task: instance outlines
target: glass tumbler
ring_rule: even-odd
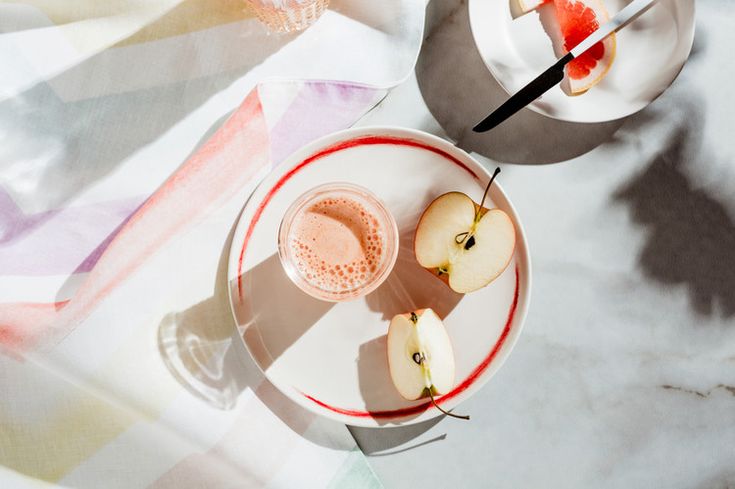
[[[257,17],[271,32],[291,32],[303,30],[315,22],[327,7],[329,0],[245,0]]]
[[[296,199],[285,213],[279,228],[278,243],[278,253],[285,271],[294,284],[312,297],[329,302],[340,302],[356,299],[373,291],[387,279],[397,259],[399,244],[398,228],[395,219],[378,197],[363,187],[343,182],[339,182],[317,186]],[[360,249],[381,249],[361,268],[356,264],[354,270],[345,264],[329,263],[321,261],[322,269],[338,274],[333,278],[338,282],[344,280],[344,286],[330,287],[315,275],[320,273],[316,266],[309,268],[299,256],[303,243],[322,250],[322,255],[330,253],[323,250],[339,250],[344,244],[334,240],[326,230],[330,224],[345,233],[347,237],[355,236],[354,242],[360,242]],[[299,235],[301,224],[318,213],[326,227],[320,229],[325,232],[308,237]],[[349,202],[353,207],[336,208],[319,210],[322,202]],[[367,221],[373,220],[369,226],[355,227],[354,222]],[[345,279],[338,278],[344,274]],[[374,229],[366,231],[370,227]]]

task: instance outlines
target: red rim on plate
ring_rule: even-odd
[[[244,262],[250,241],[261,217],[273,198],[287,182],[302,170],[327,156],[347,149],[371,145],[393,145],[413,147],[432,152],[464,170],[477,180],[481,180],[478,174],[461,159],[438,147],[413,136],[419,135],[422,139],[430,138],[432,143],[449,144],[439,138],[414,131],[402,129],[389,129],[385,131],[406,133],[407,137],[381,134],[374,134],[380,130],[366,128],[357,130],[349,130],[344,132],[366,132],[367,134],[348,138],[325,146],[316,142],[309,146],[316,146],[317,150],[299,161],[270,187],[257,205],[256,209],[248,224],[242,240],[232,244],[231,263],[237,252],[236,271],[236,295],[230,299],[243,303],[244,295],[242,280]],[[447,403],[464,393],[478,381],[491,365],[495,365],[499,353],[515,329],[520,332],[527,307],[527,299],[523,304],[521,316],[517,318],[519,298],[522,294],[521,277],[521,267],[517,263],[515,269],[515,289],[503,329],[492,347],[481,362],[447,394],[436,398],[439,404]],[[430,401],[423,400],[418,404],[397,409],[381,410],[362,410],[351,407],[335,406],[323,401],[308,393],[294,388],[295,393],[287,393],[294,400],[317,412],[324,410],[337,414],[344,422],[353,423],[364,418],[399,420],[406,417],[423,413],[432,408]],[[516,253],[520,253],[523,258],[519,261],[529,270],[530,262],[521,225],[508,201],[514,222],[521,237],[518,241]],[[530,286],[530,275],[527,271],[524,281]],[[518,335],[516,334],[509,346],[511,347]],[[483,171],[489,179],[489,175],[483,168]],[[269,372],[264,372],[267,378]],[[441,414],[436,409],[436,415]],[[452,147],[453,150],[462,151]]]

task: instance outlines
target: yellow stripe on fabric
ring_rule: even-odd
[[[27,476],[11,470],[5,467],[0,466],[0,480],[3,488],[20,489],[72,489],[65,485],[63,486],[55,483],[51,483],[33,478]]]
[[[121,401],[109,397],[102,388],[86,385],[80,385],[57,368],[28,365],[28,368],[46,369],[40,375],[49,376],[49,382],[65,382],[71,390],[54,413],[33,423],[20,423],[10,420],[0,412],[0,463],[14,470],[36,478],[48,481],[56,481],[137,422],[156,420],[182,389],[161,363],[156,346],[155,331],[147,325],[142,327],[107,360],[100,370],[95,373],[95,379],[102,379],[111,385],[127,387],[123,390],[129,397]],[[136,387],[142,387],[146,390],[135,392]]]
[[[91,395],[80,392],[69,400],[65,413],[54,416],[37,424],[13,424],[2,420],[2,441],[0,449],[3,464],[17,471],[38,479],[55,482],[106,443],[117,436],[135,421],[135,417],[111,406],[107,403]]]
[[[52,0],[25,0],[19,3],[35,8],[48,18],[56,27],[59,34],[64,36],[72,46],[82,54],[93,54],[120,42],[161,18],[185,0],[159,0],[155,1],[143,0],[78,0],[71,2]]]
[[[92,0],[69,2],[60,2],[56,0],[26,0],[20,3],[36,8],[48,17],[51,22],[62,29],[78,47],[95,49],[100,47],[100,42],[115,42],[115,34],[119,40],[115,46],[122,46],[147,42],[203,30],[209,28],[255,17],[243,0],[171,0],[154,2],[137,0]],[[8,2],[0,0],[0,4]],[[98,36],[93,36],[97,30]]]
[[[57,26],[88,20],[127,14],[135,10],[149,10],[152,2],[145,0],[109,0],[105,1],[95,0],[76,0],[70,1],[48,0],[4,0],[0,3],[10,3],[26,5],[33,7],[44,13]]]
[[[116,44],[116,47],[142,43],[174,36],[186,34],[229,23],[240,21],[255,17],[242,0],[222,0],[218,1],[204,0],[185,0],[165,15],[124,40]]]

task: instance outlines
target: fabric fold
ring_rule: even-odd
[[[223,2],[217,16],[187,0],[151,6],[146,2],[82,3],[72,12],[34,1],[0,5],[0,35],[0,53],[15,53],[0,80],[0,129],[7,142],[0,150],[0,347],[0,390],[0,463],[8,469],[0,477],[10,484],[38,480],[70,487],[207,487],[229,482],[238,487],[380,487],[345,427],[317,417],[293,405],[264,379],[237,337],[224,293],[228,236],[245,200],[268,170],[306,142],[355,123],[412,71],[423,36],[423,1],[381,1],[367,7],[356,0],[338,2],[318,23],[300,35],[272,36],[232,2]],[[303,472],[316,466],[319,476],[304,483]]]

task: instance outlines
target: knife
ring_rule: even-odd
[[[561,82],[564,76],[564,67],[571,61],[611,34],[623,28],[647,10],[656,0],[633,0],[609,21],[601,26],[545,71],[524,87],[476,125],[472,130],[476,132],[485,132],[492,129],[535,100],[551,88]]]

